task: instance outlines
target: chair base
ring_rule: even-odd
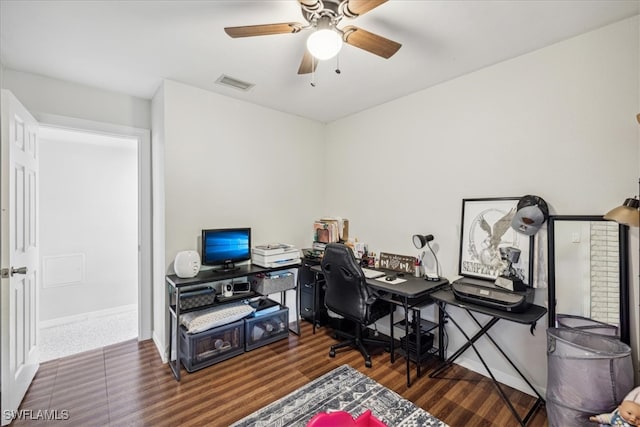
[[[365,365],[368,369],[372,367],[371,357],[365,345],[366,344],[389,347],[390,343],[384,339],[366,338],[362,336],[362,328],[357,326],[356,329],[355,335],[349,335],[343,332],[339,334],[348,337],[348,339],[335,345],[331,346],[329,354],[330,357],[335,357],[336,353],[336,350],[349,347],[359,350],[365,360]]]

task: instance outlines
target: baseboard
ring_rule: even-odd
[[[163,363],[168,363],[167,351],[169,350],[163,348],[161,344],[162,341],[159,338],[154,331],[152,335],[152,339],[157,349]]]
[[[130,305],[119,306],[107,309],[94,311],[75,315],[62,317],[39,322],[39,328],[43,329],[68,324],[75,323],[87,320],[134,311],[137,311],[137,304],[132,304]]]

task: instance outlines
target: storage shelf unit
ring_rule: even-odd
[[[438,323],[422,318],[420,314],[421,309],[434,305],[434,301],[430,298],[427,298],[415,305],[411,305],[409,309],[412,313],[412,319],[409,323],[409,334],[413,340],[409,342],[409,351],[407,352],[407,346],[404,342],[404,337],[397,340],[397,346],[394,346],[394,350],[403,357],[408,357],[409,360],[416,365],[418,377],[421,377],[421,367],[423,363],[434,358],[439,358],[439,349],[434,346],[434,337],[430,332],[435,330],[440,326]],[[406,322],[405,318],[393,324],[394,328],[399,328],[404,334]],[[416,333],[420,333],[421,338],[420,348],[417,352]],[[423,339],[427,339],[427,335],[430,342],[429,348],[424,348],[424,344]],[[419,323],[415,320],[419,319]]]
[[[222,347],[226,350],[231,347],[228,352],[216,351],[221,349],[211,349],[206,346],[215,341],[206,341],[210,334],[217,333],[228,325],[206,331],[199,334],[188,335],[180,325],[180,319],[181,315],[192,311],[205,309],[236,301],[249,299],[259,295],[254,291],[239,294],[228,297],[216,296],[214,303],[183,309],[175,302],[181,300],[181,294],[188,291],[214,285],[218,282],[240,278],[245,276],[252,277],[256,275],[298,268],[298,264],[274,268],[264,268],[249,264],[231,272],[201,271],[195,278],[180,278],[175,275],[169,275],[165,278],[167,286],[167,298],[166,307],[169,318],[168,342],[169,366],[176,380],[180,380],[181,365],[184,364],[188,372],[199,369],[228,358],[246,351],[245,344],[245,324],[243,319],[238,326],[234,324],[233,328],[239,328],[237,343],[242,340],[242,345],[238,344],[238,348],[231,342],[230,347],[223,344],[230,341],[222,339]],[[284,332],[277,336],[279,340],[289,335],[288,308],[282,306],[278,312],[287,327]],[[251,348],[255,348],[268,342],[259,340],[251,344]],[[275,342],[276,336],[269,335]],[[175,359],[172,353],[175,347]],[[200,344],[204,349],[198,348]]]

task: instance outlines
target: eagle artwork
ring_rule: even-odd
[[[468,237],[469,241],[468,253],[470,260],[465,261],[463,267],[467,271],[485,276],[496,277],[500,275],[506,267],[505,261],[501,259],[500,247],[511,246],[517,246],[517,233],[506,231],[512,231],[511,223],[516,211],[515,207],[506,212],[494,208],[483,210],[473,219]],[[518,275],[522,275],[521,269],[516,269]]]

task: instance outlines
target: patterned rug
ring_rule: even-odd
[[[305,426],[310,419],[319,412],[347,411],[355,418],[369,408],[374,416],[389,426],[416,427],[447,427],[447,425],[411,402],[347,365],[343,365],[307,384],[275,402],[234,423],[231,427],[262,427]]]

